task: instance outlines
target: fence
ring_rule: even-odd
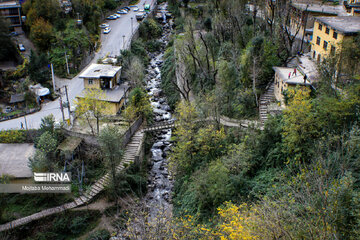
[[[41,110],[41,107],[37,107],[39,108],[35,108],[27,110],[25,112],[9,116],[2,117],[0,118],[0,122],[5,121],[16,118],[23,117],[23,116],[37,112]]]
[[[64,129],[62,129],[65,135],[69,136],[73,136],[78,137],[83,139],[85,143],[89,145],[98,146],[100,145],[97,139],[97,136],[86,134],[81,133],[68,130],[63,128]],[[141,117],[132,123],[132,124],[124,134],[123,133],[122,140],[122,146],[126,146],[129,142],[134,133],[138,130],[141,125],[143,121],[143,120]]]

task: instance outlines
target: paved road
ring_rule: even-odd
[[[128,47],[132,34],[132,30],[134,31],[139,25],[135,18],[136,12],[130,11],[129,13],[116,20],[109,20],[111,31],[108,35],[102,34],[101,42],[102,46],[99,52],[95,56],[91,63],[96,63],[97,59],[106,55],[107,54],[114,56],[119,54],[124,45],[122,40],[125,40],[125,48]],[[27,125],[29,129],[35,129],[39,128],[42,118],[48,115],[53,114],[56,120],[57,121],[62,122],[62,113],[61,115],[59,100],[55,100],[55,101],[47,103],[42,106],[42,110],[36,113],[26,116]],[[84,87],[83,84],[83,80],[78,77],[80,73],[70,81],[68,85],[70,103],[73,104],[76,96],[81,92]],[[14,119],[8,121],[0,122],[0,130],[13,129],[20,129],[22,121],[25,127],[25,117]],[[154,4],[156,0],[140,0],[138,4],[139,8],[142,9],[144,4]],[[65,118],[69,117],[66,109],[64,109]],[[130,20],[132,16],[134,20]]]

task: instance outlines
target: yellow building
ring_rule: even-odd
[[[360,16],[360,0],[348,0],[345,4],[345,6],[348,11],[353,16]]]
[[[319,17],[315,19],[313,38],[311,45],[312,57],[319,62],[326,58],[330,54],[334,54],[339,51],[341,42],[346,38],[350,38],[358,34],[360,30],[360,17],[346,16],[339,17]]]
[[[304,38],[305,41],[310,42],[312,39],[313,30],[315,19],[316,17],[327,16],[337,16],[339,11],[337,7],[318,3],[307,4],[303,3],[291,3],[290,27],[291,34],[297,36],[297,38],[302,39]]]
[[[307,75],[304,75],[300,72],[297,69],[295,74],[294,68],[282,67],[272,67],[275,72],[275,76],[274,81],[275,79],[274,93],[276,100],[280,102],[282,106],[285,106],[284,99],[284,91],[290,88],[295,88],[297,85],[311,87],[311,84],[308,79]]]
[[[87,89],[92,88],[100,89],[104,91],[105,95],[103,98],[99,99],[101,101],[105,101],[110,103],[110,107],[109,112],[113,115],[117,114],[120,109],[124,104],[125,100],[127,97],[129,89],[130,88],[128,84],[120,84],[121,67],[104,64],[92,64],[78,77],[83,78],[84,82],[84,89],[77,97],[81,98],[85,96]]]

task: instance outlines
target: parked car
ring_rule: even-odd
[[[110,20],[115,20],[118,18],[112,15],[109,16],[105,19]]]
[[[21,52],[27,51],[26,50],[23,44],[19,44],[18,47]]]
[[[118,18],[122,17],[121,16],[120,14],[116,13],[112,14]]]
[[[117,11],[117,13],[122,14],[127,14],[127,11],[123,9],[119,11]]]
[[[109,27],[109,24],[105,23],[104,23],[100,25],[100,28],[105,28]]]
[[[129,11],[131,10],[131,8],[127,6],[122,8],[122,9]]]
[[[133,10],[134,12],[138,12],[140,10],[138,9],[140,8],[137,7],[133,8]]]
[[[135,16],[138,21],[140,21],[144,19],[146,15],[145,13],[137,13],[136,16]]]
[[[6,107],[5,107],[3,111],[5,112],[3,113],[9,113],[13,111],[12,107],[8,106]]]
[[[18,36],[20,34],[15,31],[13,32],[12,32],[8,35],[13,36]]]
[[[106,27],[103,31],[104,34],[106,34],[110,33],[111,29],[110,27]]]

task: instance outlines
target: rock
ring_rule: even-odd
[[[164,142],[160,141],[155,143],[154,143],[152,147],[155,148],[160,148],[164,147]]]
[[[161,109],[167,111],[171,111],[171,110],[170,106],[166,104],[167,105],[163,105],[162,104]],[[161,102],[158,103],[163,104]]]
[[[152,159],[156,162],[161,161],[163,159],[162,156],[162,150],[160,149],[151,149],[152,155]]]

